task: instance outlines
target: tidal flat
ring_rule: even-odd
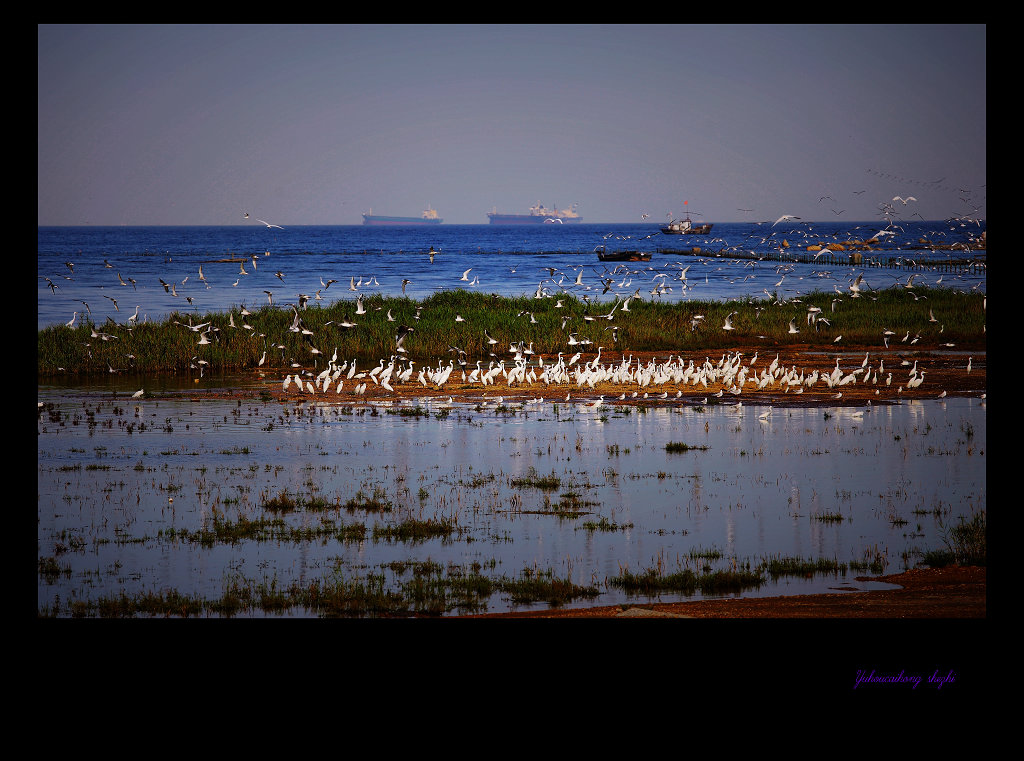
[[[617,402],[497,400],[484,394],[452,403],[436,397],[354,402],[192,398],[187,391],[166,390],[133,400],[130,389],[69,390],[40,384],[37,428],[38,616],[354,617],[429,616],[734,596],[768,596],[871,587],[874,582],[854,580],[916,567],[929,551],[941,550],[949,528],[986,510],[986,401],[975,398],[911,400],[853,408],[824,406],[764,409],[731,401],[646,407]],[[635,586],[637,577],[686,582]]]

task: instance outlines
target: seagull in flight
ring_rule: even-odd
[[[261,219],[255,220],[265,225],[268,229],[272,228],[285,229],[279,225],[272,224]],[[245,219],[251,218],[247,211],[243,215]]]
[[[801,218],[796,216],[790,215],[783,215],[773,223],[773,227],[780,222],[787,220],[800,220]]]

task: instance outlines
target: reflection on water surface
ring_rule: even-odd
[[[600,589],[599,595],[572,604],[603,605],[649,601],[606,583],[625,572],[729,569],[777,558],[838,561],[839,572],[778,576],[740,594],[760,596],[870,587],[853,579],[918,565],[921,551],[943,549],[943,527],[986,508],[986,404],[973,398],[852,408],[772,408],[726,404],[642,407],[569,401],[481,400],[448,405],[426,398],[399,403],[356,406],[250,400],[194,400],[170,391],[139,401],[120,391],[40,387],[38,426],[38,606],[43,612],[60,603],[155,592],[218,598],[232,579],[260,580],[282,586],[321,579],[382,577],[385,587],[406,578],[411,564],[428,563],[508,578],[551,570],[556,577]],[[387,531],[409,520],[438,522],[456,529],[437,538],[403,537]],[[211,525],[261,521],[276,526],[263,535],[235,539],[206,531]],[[478,613],[546,607],[545,601],[520,604],[496,592]],[[273,510],[268,506],[284,494],[300,501],[299,509]],[[368,527],[364,536],[347,539],[343,529],[358,522]],[[700,591],[660,596],[661,600],[701,598]],[[281,615],[316,615],[312,611],[289,609]]]

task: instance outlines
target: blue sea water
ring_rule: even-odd
[[[167,379],[146,379],[147,400],[125,405],[141,379],[115,377],[39,385],[39,401],[52,406],[38,422],[38,543],[40,559],[55,556],[69,571],[55,579],[39,574],[38,604],[169,589],[216,598],[233,575],[305,582],[340,564],[351,579],[410,556],[461,565],[493,557],[501,574],[549,567],[581,584],[686,558],[695,550],[721,549],[726,560],[781,556],[867,560],[884,555],[887,572],[899,571],[923,549],[941,549],[944,527],[986,506],[986,411],[983,399],[945,399],[874,405],[865,412],[834,408],[778,409],[767,419],[754,404],[655,409],[643,414],[552,404],[511,417],[474,410],[479,400],[467,401],[453,415],[413,417],[380,414],[344,415],[332,408],[251,401],[245,408],[213,398],[196,404]],[[269,289],[277,306],[320,291],[324,303],[368,294],[407,295],[417,299],[458,287],[511,296],[563,289],[607,301],[640,288],[643,298],[719,300],[844,289],[860,273],[872,288],[889,288],[915,273],[915,283],[967,290],[986,288],[985,269],[957,273],[939,266],[948,259],[985,258],[985,252],[933,251],[917,241],[969,242],[986,228],[941,220],[907,224],[878,256],[933,262],[934,268],[906,270],[838,263],[760,261],[787,240],[794,251],[815,242],[869,237],[884,226],[878,223],[776,225],[716,224],[710,236],[663,236],[654,225],[366,227],[38,227],[38,326],[64,324],[88,302],[93,323],[125,322],[139,306],[139,320],[265,305]],[[361,488],[426,495],[399,503],[452,515],[476,531],[472,541],[428,545],[248,542],[212,547],[155,538],[166,528],[197,530],[220,502],[241,514],[255,507],[258,493],[309,489],[312,452],[318,456],[317,489],[341,505]],[[611,532],[582,531],[578,523],[542,516],[544,494],[518,491],[527,502],[514,509],[504,484],[533,467],[540,474],[555,472],[594,503],[594,514],[624,528]],[[854,579],[817,574],[813,579],[784,577],[744,595],[800,594],[850,588]],[[651,262],[624,265],[612,291],[591,290],[614,264],[600,262],[594,249],[652,251]],[[669,440],[707,444],[685,456],[666,453]],[[495,474],[484,489],[461,486],[469,473]],[[674,289],[657,298],[646,293],[663,272]],[[596,604],[627,603],[636,599],[611,588]],[[64,552],[69,535],[96,551]],[[95,412],[79,426],[74,420],[86,403]],[[517,607],[506,600],[494,599],[492,612]],[[685,290],[675,278],[689,265]],[[839,511],[842,522],[817,519]],[[571,285],[582,267],[584,286]]]
[[[749,258],[777,253],[785,240],[791,251],[805,251],[809,244],[868,238],[887,226],[884,222],[819,223],[790,221],[779,223],[717,223],[709,236],[662,235],[657,224],[500,225],[374,226],[304,226],[273,229],[261,226],[83,226],[38,228],[37,273],[37,328],[67,323],[76,311],[99,325],[110,319],[122,324],[138,310],[138,321],[161,321],[173,312],[203,314],[244,306],[296,303],[300,293],[310,297],[310,306],[355,298],[352,283],[361,294],[403,295],[418,300],[442,290],[465,288],[507,296],[534,295],[540,286],[553,293],[563,288],[584,294],[617,264],[598,261],[597,251],[637,250],[653,254],[650,262],[629,264],[632,275],[606,294],[591,294],[608,302],[638,290],[645,299],[659,271],[676,275],[690,264],[685,285],[656,297],[662,300],[760,298],[771,292],[787,298],[814,290],[844,289],[861,272],[872,288],[888,287],[908,275],[899,269],[854,267],[848,264],[790,263]],[[901,222],[886,239],[889,250],[875,254],[937,263],[970,257],[984,260],[985,251],[958,252],[934,251],[919,241],[972,243],[985,229],[985,223],[948,220]],[[985,289],[984,269],[965,274],[923,270],[916,283],[966,289]],[[582,267],[584,287],[571,288]],[[702,256],[689,254],[694,245],[702,248]],[[248,262],[218,260],[248,257]],[[469,269],[469,280],[459,279]]]

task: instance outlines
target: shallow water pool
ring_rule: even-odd
[[[249,400],[192,399],[173,389],[134,401],[129,390],[38,387],[38,607],[41,614],[66,615],[69,602],[171,592],[213,600],[239,579],[282,587],[330,578],[382,578],[384,586],[400,586],[411,565],[425,562],[507,578],[546,571],[601,593],[570,605],[604,605],[702,598],[701,593],[635,597],[609,581],[624,574],[755,567],[771,557],[837,561],[839,571],[773,577],[734,596],[763,596],[885,586],[854,578],[896,572],[919,564],[922,551],[943,549],[944,527],[986,509],[986,408],[983,399],[943,399],[861,407],[778,408],[725,404],[644,407],[605,403],[478,399],[448,405],[426,398],[391,404],[326,404]],[[440,521],[457,529],[441,538],[398,538],[384,530],[411,521]],[[256,521],[274,517],[285,530],[237,539],[207,530],[212,526]],[[499,592],[469,611],[461,605],[443,615],[545,608],[545,601],[520,603]],[[282,494],[319,507],[275,512],[267,504]],[[343,539],[338,530],[357,522],[369,528],[361,540]],[[276,614],[247,610],[240,614],[314,616],[317,611],[293,607]]]

